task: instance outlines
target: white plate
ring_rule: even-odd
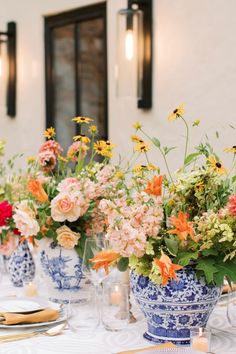
[[[197,351],[193,350],[190,348],[164,348],[162,349],[156,349],[148,351],[139,352],[139,354],[173,354],[202,354],[202,352]]]
[[[15,329],[32,328],[37,327],[48,326],[58,324],[66,320],[67,318],[66,311],[59,308],[61,307],[57,304],[53,304],[53,307],[50,302],[50,308],[53,308],[58,310],[60,309],[60,313],[60,317],[56,320],[47,322],[36,323],[28,324],[20,324],[10,325],[0,324],[0,328],[11,329]]]
[[[45,308],[49,307],[49,303],[46,299],[40,298],[38,297],[33,299],[25,298],[21,297],[23,298],[1,298],[0,301],[0,312],[20,313],[25,314],[23,313],[28,313],[45,309]]]

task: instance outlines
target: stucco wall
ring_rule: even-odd
[[[236,4],[235,0],[154,0],[154,28],[153,109],[146,112],[136,109],[136,100],[127,100],[116,97],[114,67],[115,69],[116,15],[118,10],[126,5],[126,0],[108,0],[108,66],[109,88],[109,138],[119,146],[120,153],[126,153],[129,145],[127,141],[132,131],[131,125],[134,120],[140,120],[145,126],[147,131],[160,137],[166,145],[179,146],[184,144],[182,125],[178,122],[171,123],[166,120],[170,110],[180,103],[186,103],[186,120],[201,119],[201,126],[196,129],[191,141],[192,146],[204,135],[204,131],[215,140],[215,145],[220,153],[225,146],[235,145],[235,130],[229,128],[228,124],[236,124],[235,114],[236,96]],[[45,127],[44,63],[43,16],[100,1],[86,0],[23,0],[19,1],[11,0],[0,0],[0,27],[3,31],[7,21],[13,20],[17,22],[18,28],[18,61],[17,116],[14,120],[5,115],[2,100],[2,91],[0,102],[0,137],[8,140],[7,156],[22,150],[26,155],[35,154],[38,146],[42,140],[42,133]],[[174,168],[178,168],[178,158],[181,153],[180,148],[169,157]],[[216,129],[220,132],[220,139],[216,141],[215,136]],[[161,161],[157,157],[157,163],[161,165]]]

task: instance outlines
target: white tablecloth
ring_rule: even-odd
[[[50,354],[54,353],[61,354],[114,354],[120,351],[151,346],[141,337],[146,328],[146,321],[139,312],[138,317],[139,319],[137,323],[129,325],[127,329],[119,332],[109,332],[102,328],[98,329],[91,338],[85,338],[81,337],[77,334],[72,333],[70,330],[66,330],[61,334],[55,337],[38,336],[30,339],[7,343],[0,343],[0,354]],[[212,336],[212,349],[215,354],[236,354],[236,330],[231,329],[233,335],[220,332]],[[226,307],[216,306],[209,320],[208,325],[226,331],[230,329],[226,316]],[[1,295],[13,294],[16,290],[9,286],[5,278],[1,283]],[[17,330],[1,329],[0,335],[13,333]]]

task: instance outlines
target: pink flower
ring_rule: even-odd
[[[228,209],[230,214],[231,214],[231,215],[236,217],[236,194],[235,194],[231,196],[230,196],[227,206]]]
[[[12,236],[10,232],[8,232],[7,237],[4,243],[0,245],[0,252],[2,255],[9,256],[12,254],[17,247],[18,243],[18,238],[13,236]]]
[[[51,202],[51,214],[52,218],[56,221],[62,222],[66,220],[70,221],[71,222],[76,221],[82,214],[82,213],[84,206],[84,199],[79,192],[74,193],[66,192],[60,192]]]
[[[79,141],[76,141],[69,147],[67,153],[67,157],[72,161],[77,162],[79,157],[80,155],[82,159],[86,156],[88,148],[88,146],[84,144]]]
[[[49,152],[47,151],[49,151],[53,153],[56,157],[61,153],[62,149],[58,142],[57,142],[53,140],[49,140],[47,141],[41,145],[40,150],[39,148],[39,153]]]
[[[55,166],[56,168],[57,159],[56,161],[56,156],[52,151],[48,150],[46,151],[44,151],[39,154],[39,162],[41,166],[43,171],[48,172],[54,170]]]
[[[72,177],[62,180],[58,185],[57,190],[60,192],[70,191],[73,190],[77,190],[81,189],[81,182],[76,178]]]

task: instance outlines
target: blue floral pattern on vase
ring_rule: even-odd
[[[134,296],[146,318],[148,329],[144,334],[144,338],[153,343],[159,343],[170,342],[181,345],[189,345],[190,341],[190,329],[194,328],[205,327],[208,319],[221,293],[221,288],[213,285],[207,285],[204,278],[198,280],[194,269],[186,267],[177,272],[178,280],[169,281],[166,286],[157,285],[150,281],[148,277],[138,275],[134,272],[131,272],[131,286]]]
[[[50,300],[55,302],[62,303],[68,303],[69,299],[72,302],[76,302],[76,293],[81,287],[81,279],[83,278],[82,267],[82,261],[77,254],[75,250],[68,250],[63,248],[59,246],[56,243],[52,242],[47,246],[49,247],[42,250],[40,256],[40,261],[43,271],[45,275],[49,291]]]
[[[10,257],[9,261],[8,262],[8,267],[11,278],[11,280],[14,286],[18,287],[22,287],[24,284],[24,282],[28,282],[33,280],[35,276],[35,264],[27,242],[25,240],[19,244],[17,248]]]

